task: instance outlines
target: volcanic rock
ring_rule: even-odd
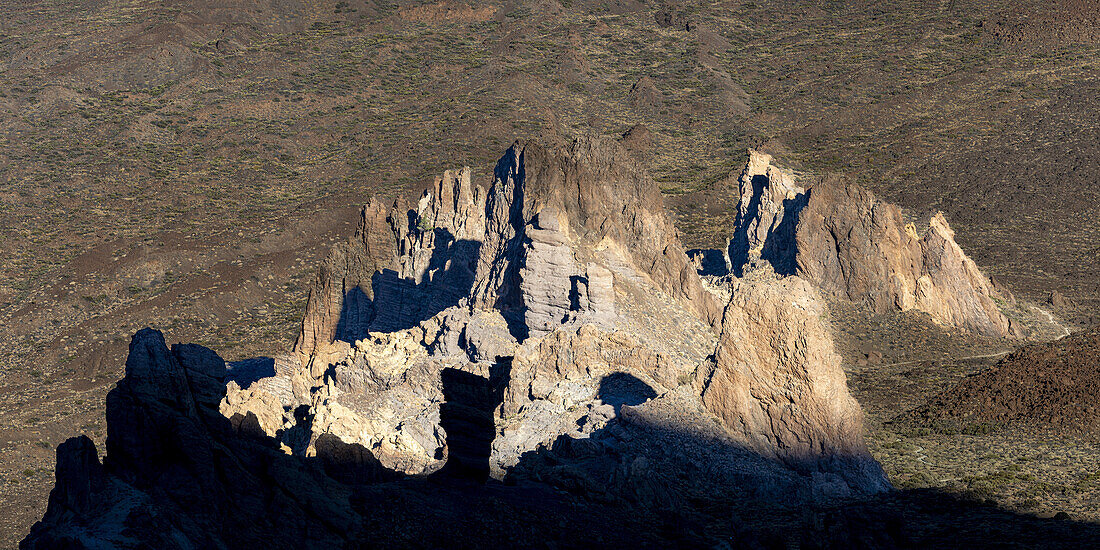
[[[374,292],[371,282],[372,276],[380,270],[393,267],[393,259],[397,244],[387,221],[387,210],[378,202],[372,199],[364,206],[355,236],[335,247],[320,269],[316,281],[311,286],[301,330],[293,347],[297,353],[307,356],[337,339],[353,338],[362,331],[361,327],[367,324],[373,315],[372,303]]]
[[[124,547],[122,532],[136,541],[208,547],[260,545],[263,533],[280,533],[279,544],[302,544],[308,535],[329,545],[371,538],[386,514],[419,512],[376,502],[368,515],[360,504],[369,492],[381,502],[400,502],[430,476],[437,498],[498,504],[521,493],[479,487],[502,481],[536,491],[552,487],[579,495],[588,530],[610,515],[645,518],[695,506],[684,495],[712,493],[714,499],[767,499],[783,506],[887,490],[886,479],[863,445],[859,410],[846,388],[818,294],[800,277],[748,279],[723,292],[706,286],[683,250],[655,183],[615,138],[582,138],[568,144],[517,143],[502,156],[488,190],[472,182],[470,169],[445,172],[413,207],[399,200],[388,210],[368,201],[354,239],[336,246],[311,290],[294,356],[227,363],[198,345],[166,347],[159,333],[145,330],[134,337],[125,380],[109,395],[107,457],[100,471],[85,441],[65,444],[55,502],[28,541],[30,547],[49,546],[70,533]],[[97,522],[137,523],[136,514],[177,518],[164,532],[80,530]],[[424,522],[448,521],[449,508],[433,505]],[[455,493],[457,480],[474,485]]]
[[[862,437],[862,414],[858,404],[848,392],[844,373],[826,322],[827,310],[817,291],[806,281],[796,276],[778,278],[769,273],[756,273],[734,284],[732,299],[724,311],[720,339],[712,360],[699,371],[695,383],[700,388],[704,407],[719,417],[741,443],[762,455],[776,457],[795,467],[832,460],[847,462],[851,467],[838,469],[866,491],[872,492],[889,486],[881,469],[870,456]]]
[[[928,313],[936,323],[983,335],[997,337],[1015,336],[996,301],[1009,302],[1012,294],[1002,294],[955,242],[953,232],[942,214],[933,215],[921,236],[914,223],[906,223],[899,207],[876,198],[867,190],[827,178],[804,190],[790,176],[771,164],[771,156],[751,150],[749,162],[740,177],[741,205],[727,252],[735,275],[762,259],[783,275],[797,274],[817,286],[825,296],[865,303],[876,313],[915,310]]]
[[[1100,346],[1100,326],[1094,326],[1086,330],[1051,342],[1028,345],[1008,355],[992,367],[969,377],[937,396],[912,416],[920,422],[945,423],[963,429],[978,424],[994,427],[1012,426],[1032,430],[1047,430],[1059,433],[1071,432],[1100,434]]]

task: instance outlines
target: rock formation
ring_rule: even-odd
[[[797,276],[778,278],[772,274],[757,272],[734,284],[732,298],[725,310],[718,346],[712,360],[700,370],[696,379],[705,408],[718,416],[740,442],[762,455],[774,456],[795,467],[829,458],[848,463],[850,467],[836,469],[839,473],[859,472],[858,479],[881,485],[863,489],[872,491],[886,487],[882,476],[867,475],[862,470],[879,471],[862,441],[862,414],[858,404],[848,392],[840,356],[836,353],[827,324],[827,311],[816,290],[806,281]]]
[[[101,547],[214,548],[268,545],[266,533],[279,533],[280,545],[289,546],[308,542],[337,544],[353,528],[355,515],[348,502],[350,491],[318,468],[287,455],[260,440],[238,436],[236,432],[248,433],[250,420],[238,418],[236,428],[218,410],[218,402],[225,394],[226,364],[212,351],[193,345],[167,347],[160,333],[146,328],[134,335],[126,365],[126,376],[107,396],[107,458],[100,464],[93,444],[85,437],[71,439],[58,448],[57,482],[46,514],[23,543],[24,548],[97,548]]]
[[[906,222],[899,207],[878,199],[857,185],[823,179],[807,190],[796,185],[792,177],[771,164],[771,156],[751,150],[750,159],[739,180],[741,204],[728,250],[731,270],[738,275],[758,261],[767,261],[779,274],[801,276],[819,288],[825,296],[865,303],[876,313],[916,310],[928,313],[936,323],[991,337],[1020,336],[996,303],[1013,301],[1010,293],[996,288],[954,241],[954,233],[941,213],[933,216],[922,236],[913,222]]]
[[[472,184],[469,169],[445,172],[412,208],[400,200],[389,210],[368,202],[355,238],[336,247],[311,291],[294,356],[276,358],[263,378],[252,377],[248,362],[227,366],[211,351],[195,346],[165,347],[159,333],[144,331],[134,338],[126,376],[109,398],[106,479],[85,442],[67,443],[61,454],[56,502],[28,540],[31,547],[47,546],[69,531],[96,541],[123,541],[80,527],[111,519],[85,506],[75,517],[64,509],[99,499],[115,504],[119,482],[133,489],[152,514],[169,514],[185,524],[155,540],[188,540],[199,546],[252,544],[263,530],[288,521],[287,546],[316,531],[319,540],[346,543],[374,535],[376,510],[363,512],[368,493],[388,502],[420,490],[425,477],[438,481],[439,498],[497,503],[519,498],[501,487],[557,487],[580,497],[579,509],[600,508],[585,524],[621,514],[620,527],[678,509],[704,515],[684,495],[697,494],[723,501],[746,498],[781,506],[882,492],[890,485],[863,445],[860,409],[848,394],[817,292],[802,278],[754,275],[725,291],[706,287],[682,248],[655,183],[614,138],[582,138],[567,144],[517,143],[503,155],[488,189]],[[297,502],[264,517],[265,504],[285,499]],[[475,489],[449,489],[457,477],[475,483]],[[448,508],[429,513],[426,522],[448,518]]]
[[[372,278],[376,272],[386,269],[393,269],[392,260],[397,246],[387,219],[387,211],[381,203],[372,199],[364,206],[355,236],[346,242],[336,246],[319,270],[317,279],[311,288],[301,330],[295,344],[295,351],[306,356],[338,339],[352,339],[360,333],[360,326],[368,323],[374,313],[371,306],[374,295]]]

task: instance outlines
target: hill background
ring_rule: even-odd
[[[1100,199],[1100,57],[1097,8],[1086,0],[981,1],[972,0],[672,2],[598,1],[466,2],[242,0],[72,2],[0,1],[0,304],[0,338],[7,344],[0,362],[0,506],[16,512],[0,519],[4,545],[14,543],[43,512],[56,444],[79,432],[102,442],[102,397],[118,377],[128,335],[144,325],[158,326],[175,339],[201,343],[234,360],[289,347],[305,301],[307,283],[330,244],[351,234],[358,206],[369,196],[415,195],[444,169],[469,164],[481,182],[511,140],[543,134],[628,133],[627,144],[658,178],[687,246],[720,246],[728,235],[736,200],[726,175],[744,164],[746,147],[759,147],[801,174],[839,173],[920,215],[943,209],[969,255],[1016,293],[1036,300],[1058,290],[1056,314],[1081,323],[1095,317],[1100,298],[1100,223],[1094,218]]]

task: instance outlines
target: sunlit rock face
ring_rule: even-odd
[[[858,404],[848,391],[840,356],[836,353],[827,323],[827,310],[817,291],[805,280],[797,276],[778,278],[774,274],[757,272],[734,284],[731,301],[725,309],[718,345],[713,358],[699,371],[696,383],[700,389],[704,407],[719,418],[739,442],[762,455],[775,457],[792,467],[816,469],[831,462],[845,465],[839,468],[825,468],[867,492],[888,488],[885,476],[864,445],[862,414]]]
[[[1012,302],[1011,294],[994,286],[954,241],[954,234],[941,213],[933,215],[922,235],[913,223],[906,223],[900,207],[878,199],[858,186],[825,178],[806,189],[795,184],[793,177],[773,165],[771,156],[750,150],[750,159],[739,179],[741,198],[740,209],[727,251],[731,271],[739,277],[750,267],[766,261],[781,275],[799,275],[820,289],[825,296],[865,303],[876,313],[916,310],[928,313],[938,324],[985,336],[997,337],[1020,336],[995,301]]]

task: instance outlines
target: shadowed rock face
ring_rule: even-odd
[[[819,288],[825,296],[865,303],[876,313],[914,310],[926,312],[939,324],[991,337],[1018,336],[994,300],[1012,301],[1011,295],[997,289],[954,241],[954,234],[941,214],[934,215],[922,237],[912,223],[905,223],[900,208],[875,198],[871,193],[859,187],[828,180],[820,181],[807,190],[795,185],[791,177],[772,165],[770,156],[752,150],[750,160],[740,178],[741,208],[728,250],[732,271],[738,275],[755,259],[768,261],[780,275],[798,274]]]
[[[397,244],[389,224],[387,211],[381,203],[371,199],[363,208],[358,228],[353,238],[336,246],[319,270],[318,275],[310,290],[301,330],[294,346],[295,351],[306,356],[338,339],[353,339],[362,332],[360,327],[368,324],[374,313],[372,303],[374,292],[371,282],[376,272],[394,268],[393,261]]]
[[[248,420],[236,419],[236,425],[218,412],[218,404],[225,394],[225,364],[214,352],[196,345],[175,345],[170,351],[160,333],[146,328],[134,335],[126,365],[126,376],[107,396],[107,456],[101,466],[91,441],[84,437],[72,439],[58,447],[57,482],[46,514],[23,543],[23,548],[82,548],[150,546],[160,548],[215,548],[266,545],[266,533],[277,533],[286,546],[311,542],[338,544],[353,529],[356,515],[348,504],[349,490],[324,474],[321,459],[312,465],[281,453],[271,442],[248,437]],[[368,461],[360,466],[369,471],[372,466]]]

